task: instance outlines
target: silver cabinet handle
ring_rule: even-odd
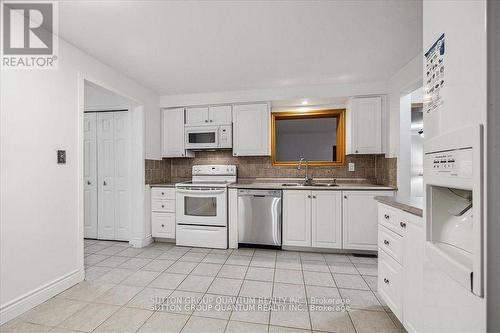
[[[348,198],[345,194],[344,197],[344,199],[347,199]]]
[[[161,227],[164,227],[166,225],[162,224],[161,223]]]
[[[406,223],[404,222],[400,222],[400,226],[403,228],[406,228]]]
[[[91,185],[91,182],[89,181],[86,182],[88,183],[86,184]]]
[[[213,122],[212,118],[211,120],[210,118],[210,122]]]
[[[391,244],[390,243],[388,240],[384,240],[384,244],[387,245]]]
[[[384,217],[385,219],[389,219],[391,217],[387,214],[385,214]]]
[[[388,284],[391,282],[386,278],[383,279],[384,283]]]
[[[312,198],[315,199],[316,199],[316,196],[314,194]]]
[[[208,121],[208,119],[205,119],[205,123],[209,122]]]
[[[106,180],[105,182],[104,180],[103,185],[106,186],[107,184]]]
[[[306,196],[309,198],[311,198],[311,195]]]
[[[164,195],[164,192],[161,192],[161,195]]]
[[[161,205],[162,208],[164,208],[164,205]]]
[[[355,149],[355,153],[358,153],[360,151],[356,150]]]

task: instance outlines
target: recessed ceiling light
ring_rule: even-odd
[[[308,101],[307,100],[303,100],[301,104],[303,105],[307,105],[308,103]]]

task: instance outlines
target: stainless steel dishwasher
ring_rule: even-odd
[[[282,242],[282,209],[281,204],[282,194],[281,190],[262,190],[240,189],[238,192],[238,231],[240,244],[264,245],[273,246],[281,246]]]

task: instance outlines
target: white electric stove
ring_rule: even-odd
[[[237,174],[235,165],[196,165],[192,167],[192,181],[180,183],[176,184],[176,244],[183,246],[201,247],[226,249],[228,244],[228,233],[227,226],[228,222],[227,203],[227,188],[229,184],[236,182]]]

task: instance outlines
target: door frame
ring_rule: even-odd
[[[78,114],[78,144],[76,157],[77,163],[78,191],[77,195],[78,201],[78,231],[76,237],[76,242],[78,250],[78,262],[83,274],[84,264],[84,151],[83,147],[84,135],[84,114],[85,110],[84,103],[85,81],[90,82],[124,97],[130,100],[132,105],[128,108],[130,124],[130,188],[131,206],[130,210],[129,243],[135,247],[142,247],[150,243],[152,240],[151,236],[146,236],[145,215],[145,170],[144,163],[145,153],[144,149],[145,135],[145,124],[144,103],[116,89],[111,85],[83,72],[78,72],[77,76]]]

